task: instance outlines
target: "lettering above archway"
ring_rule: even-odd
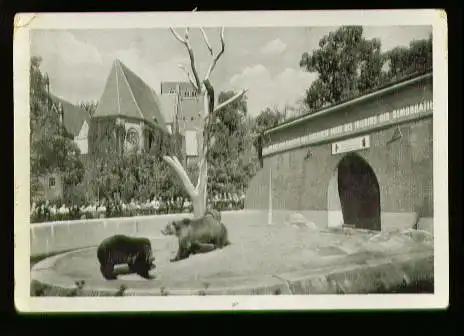
[[[407,121],[411,121],[429,115],[433,114],[433,100],[427,100],[413,105],[409,105],[392,111],[342,124],[334,127],[325,129],[298,137],[273,144],[264,148],[263,149],[262,155],[265,156],[325,141],[329,141],[348,136],[374,131],[378,129],[401,123]]]

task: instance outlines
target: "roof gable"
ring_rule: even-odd
[[[78,139],[84,139],[88,137],[89,125],[87,121],[84,121],[84,122],[80,130],[78,135],[77,136]]]
[[[64,116],[63,120],[64,126],[67,131],[74,136],[77,136],[81,130],[82,127],[85,121],[88,123],[90,119],[90,115],[86,110],[63,99],[53,95],[51,95],[51,99],[55,102],[61,104],[63,110]]]
[[[112,116],[143,120],[151,123],[155,122],[162,128],[166,130],[166,122],[162,111],[163,107],[152,88],[147,85],[143,80],[118,60],[115,60],[107,80],[104,91],[102,95],[96,111],[93,117],[107,117]]]

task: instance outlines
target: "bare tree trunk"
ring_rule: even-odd
[[[195,196],[192,200],[193,210],[193,214],[194,218],[198,218],[203,216],[205,214],[206,208],[206,204],[204,200],[205,193]]]
[[[171,31],[175,38],[185,46],[189,54],[191,69],[191,73],[183,66],[179,66],[185,71],[190,82],[197,92],[203,96],[204,102],[204,108],[201,113],[203,121],[202,129],[196,130],[202,134],[199,140],[198,152],[199,158],[198,164],[199,168],[198,180],[196,186],[191,182],[186,171],[176,156],[167,155],[163,157],[164,161],[175,171],[181,181],[184,188],[192,201],[194,216],[196,218],[203,216],[206,210],[207,198],[207,188],[208,172],[207,151],[214,139],[210,135],[204,136],[208,131],[208,123],[212,120],[211,115],[217,111],[243,96],[247,90],[243,90],[233,97],[215,107],[215,99],[214,90],[209,81],[211,74],[220,58],[223,54],[225,49],[224,34],[224,28],[221,28],[221,49],[215,56],[206,35],[205,31],[201,28],[204,43],[213,59],[203,81],[200,80],[195,64],[193,51],[189,42],[189,28],[186,29],[183,39],[172,27]]]

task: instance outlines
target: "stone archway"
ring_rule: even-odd
[[[345,156],[340,160],[328,186],[328,227],[339,226],[343,223],[348,224],[360,229],[381,230],[380,188],[375,173],[369,164],[357,154],[351,153]]]

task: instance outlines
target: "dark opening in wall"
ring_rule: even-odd
[[[374,230],[381,230],[380,188],[374,172],[368,163],[357,154],[348,154],[338,163],[338,189],[344,222],[345,224],[354,225],[356,228]]]

